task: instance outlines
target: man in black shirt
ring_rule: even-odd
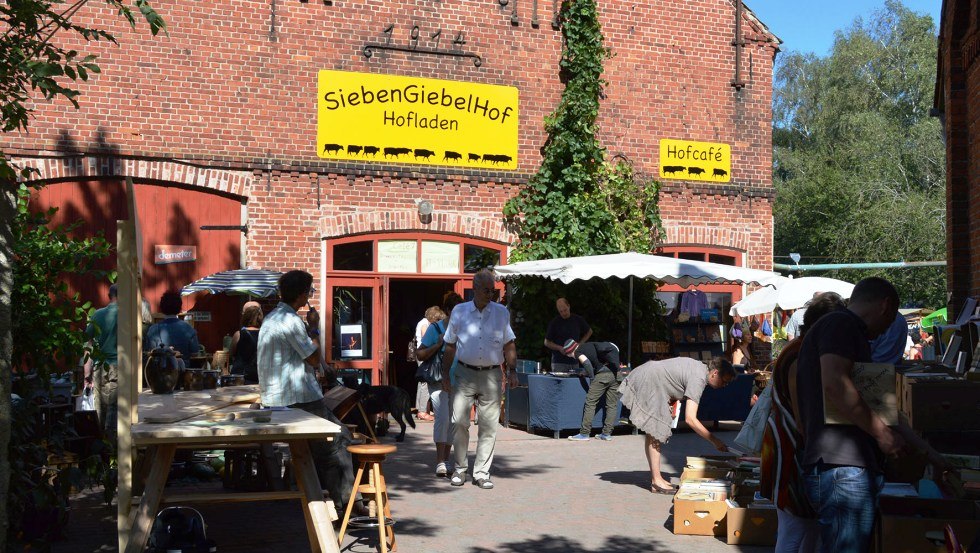
[[[824,315],[806,334],[799,354],[797,382],[800,412],[805,438],[803,465],[807,496],[817,513],[821,534],[821,550],[827,552],[866,552],[869,546],[878,494],[883,483],[880,466],[881,455],[896,455],[905,445],[903,438],[876,415],[861,397],[852,380],[854,363],[871,362],[870,341],[886,331],[894,319],[899,301],[895,287],[886,280],[874,277],[862,280],[854,287],[848,309]],[[853,423],[849,425],[829,425],[824,422],[824,398]]]
[[[551,370],[555,372],[571,372],[579,369],[579,364],[577,360],[564,350],[564,346],[569,339],[579,343],[585,343],[592,334],[592,330],[583,317],[571,313],[569,302],[563,297],[556,300],[556,307],[559,315],[550,322],[547,329],[544,345],[553,352]]]
[[[589,342],[576,345],[573,355],[584,367],[586,375],[592,378],[585,403],[580,434],[567,438],[574,441],[589,441],[593,420],[598,402],[605,394],[606,401],[606,410],[602,432],[597,438],[604,441],[612,441],[612,431],[619,415],[618,374],[620,367],[618,346],[610,342]]]

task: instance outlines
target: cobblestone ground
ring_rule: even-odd
[[[648,492],[649,475],[642,449],[643,435],[617,434],[612,442],[575,442],[530,434],[516,428],[499,430],[492,475],[496,488],[484,491],[470,484],[454,489],[446,479],[434,477],[431,423],[420,422],[383,466],[389,487],[400,553],[431,552],[488,553],[492,552],[577,553],[689,552],[693,551],[762,552],[772,548],[730,546],[713,537],[675,536],[671,531],[671,497]],[[302,513],[296,501],[199,506],[208,526],[208,536],[217,542],[219,553],[309,551]],[[55,543],[54,553],[116,550],[115,507],[106,507],[100,502],[101,490],[74,496],[67,540]],[[679,431],[666,448],[664,471],[677,480],[686,455],[712,453],[711,445],[688,431]],[[376,550],[375,532],[345,537],[343,552],[360,553]],[[736,433],[724,430],[717,434],[729,444]],[[394,443],[389,435],[382,441]]]

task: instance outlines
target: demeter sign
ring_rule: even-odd
[[[731,150],[729,144],[686,141],[682,140],[662,139],[660,143],[660,178],[702,181],[724,183],[730,182],[731,176]]]
[[[323,70],[318,75],[318,126],[317,155],[326,159],[424,164],[503,170],[517,170],[518,140],[518,88],[423,78]]]

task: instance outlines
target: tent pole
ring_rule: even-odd
[[[632,343],[632,326],[633,304],[633,289],[634,277],[630,275],[629,288],[629,296],[628,319],[628,332],[627,355],[627,368],[632,369],[631,361]]]

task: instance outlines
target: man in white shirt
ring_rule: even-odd
[[[257,364],[262,404],[267,407],[286,406],[303,410],[339,425],[342,432],[332,440],[315,441],[309,445],[321,485],[326,489],[339,512],[345,509],[353,486],[353,467],[351,455],[346,448],[351,442],[351,432],[334,414],[324,401],[322,390],[312,368],[320,365],[318,315],[312,308],[307,318],[308,329],[296,311],[307,305],[312,284],[312,275],[304,271],[294,270],[283,274],[278,283],[281,301],[265,318],[259,332],[257,351]]]
[[[443,357],[443,390],[449,393],[453,392],[449,374],[455,358],[457,362],[455,377],[456,392],[452,396],[452,421],[455,470],[451,478],[452,486],[463,486],[468,468],[469,414],[472,405],[476,402],[479,428],[473,471],[473,483],[483,489],[493,489],[489,474],[492,461],[499,416],[503,377],[508,377],[508,385],[515,386],[517,382],[515,370],[517,356],[514,333],[509,322],[509,312],[505,307],[493,301],[497,295],[493,274],[486,270],[481,270],[473,276],[474,300],[460,304],[453,310],[443,339],[446,345]]]

